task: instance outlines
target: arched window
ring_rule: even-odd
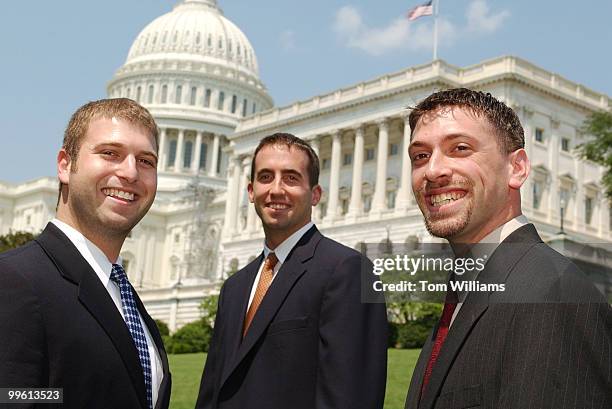
[[[211,97],[212,92],[211,89],[206,89],[205,93],[204,102],[204,107],[208,108],[210,107]]]
[[[205,170],[206,169],[207,155],[207,145],[206,143],[202,143],[200,149],[199,169]]]
[[[190,167],[191,163],[193,147],[193,143],[190,141],[186,141],[184,146],[185,152],[184,150],[183,167],[186,168]]]
[[[217,109],[219,110],[223,110],[224,106],[225,93],[222,91],[220,91],[219,96]]]
[[[179,84],[176,88],[175,98],[175,102],[176,104],[180,104],[182,99],[182,86],[180,85]]]
[[[176,158],[177,144],[177,140],[175,139],[170,141],[169,152],[169,165],[174,166],[175,164]]]
[[[192,106],[196,104],[197,88],[198,87],[193,87],[191,88],[190,101],[190,105],[192,105]]]
[[[237,97],[238,96],[234,95],[232,97],[231,109],[231,113],[234,114],[236,113],[237,107]]]
[[[163,85],[162,87],[161,98],[161,103],[167,103],[167,99],[168,89],[167,85]]]
[[[136,94],[136,98],[134,99],[138,102],[140,102],[141,94],[141,90],[142,92],[141,86],[138,86],[137,89]]]
[[[148,89],[148,103],[151,104],[153,103],[154,95],[154,86],[152,85],[150,85]]]
[[[246,98],[244,100],[243,98],[242,113],[242,117],[245,117],[247,114],[247,108],[248,102]]]

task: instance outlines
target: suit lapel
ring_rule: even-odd
[[[110,296],[87,262],[68,238],[54,225],[49,223],[43,232],[36,240],[58,269],[64,278],[78,285],[78,299],[96,320],[104,330],[115,346],[125,365],[127,371],[139,398],[142,408],[146,408],[146,388],[137,350],[127,327]]]
[[[427,388],[418,407],[422,409],[432,409],[450,368],[454,360],[473,327],[488,307],[490,293],[482,292],[470,292],[467,297],[450,329],[432,372]],[[477,278],[479,282],[488,284],[497,283],[505,283],[515,264],[533,245],[541,241],[533,225],[528,224],[518,229],[511,234],[498,246],[490,257],[484,268]],[[419,373],[421,377],[419,388],[422,382],[423,371]],[[429,354],[427,354],[425,363],[429,358]]]
[[[282,265],[266,294],[255,315],[246,336],[242,341],[239,347],[234,361],[224,373],[221,382],[221,387],[234,370],[246,356],[263,334],[290,292],[296,282],[306,271],[304,263],[313,256],[316,246],[322,237],[314,226],[301,238]],[[242,330],[242,325],[246,311],[246,303],[240,320],[234,322],[241,322],[240,329],[240,333]],[[247,304],[249,296],[247,292]]]

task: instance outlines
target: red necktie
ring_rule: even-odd
[[[421,390],[421,397],[423,396],[430,378],[432,372],[448,333],[454,311],[457,304],[457,298],[454,292],[449,291],[446,296],[445,303],[432,349],[425,372]]]

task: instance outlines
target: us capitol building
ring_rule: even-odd
[[[166,321],[173,330],[199,317],[199,304],[204,296],[217,291],[222,280],[257,256],[262,251],[263,229],[246,194],[253,151],[261,138],[277,131],[289,132],[309,140],[321,158],[321,181],[324,191],[322,202],[314,209],[314,220],[323,233],[351,247],[358,248],[365,242],[419,243],[435,241],[426,230],[410,189],[410,164],[406,148],[410,134],[406,109],[436,90],[461,86],[490,92],[517,111],[526,131],[526,148],[532,162],[532,172],[522,191],[523,210],[546,241],[580,262],[584,270],[591,270],[599,286],[609,293],[612,288],[612,279],[592,266],[611,266],[612,210],[600,184],[605,169],[578,159],[572,148],[582,141],[579,130],[585,118],[596,110],[609,110],[612,105],[609,95],[599,93],[516,57],[506,56],[459,68],[440,60],[389,74],[277,108],[259,77],[256,53],[244,33],[224,16],[216,0],[183,0],[170,12],[154,20],[136,37],[125,62],[107,85],[108,97],[132,97],[150,110],[160,127],[158,193],[152,208],[127,239],[121,253],[132,283],[137,289],[152,316]],[[19,184],[0,183],[0,235],[13,231],[40,232],[55,213],[58,183],[56,177],[46,177]],[[559,234],[562,213],[565,234]]]

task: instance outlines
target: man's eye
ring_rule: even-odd
[[[458,145],[456,148],[456,150],[461,151],[465,151],[470,149],[470,147],[466,145]]]
[[[101,155],[110,156],[116,156],[116,153],[113,151],[109,150],[105,150],[101,152],[103,154]]]
[[[151,167],[155,167],[155,163],[154,165],[153,161],[146,159],[141,159],[140,162],[145,164],[146,165]]]
[[[419,153],[415,155],[414,155],[412,159],[413,161],[417,161],[422,159],[426,159],[428,156],[428,154],[424,153]]]

